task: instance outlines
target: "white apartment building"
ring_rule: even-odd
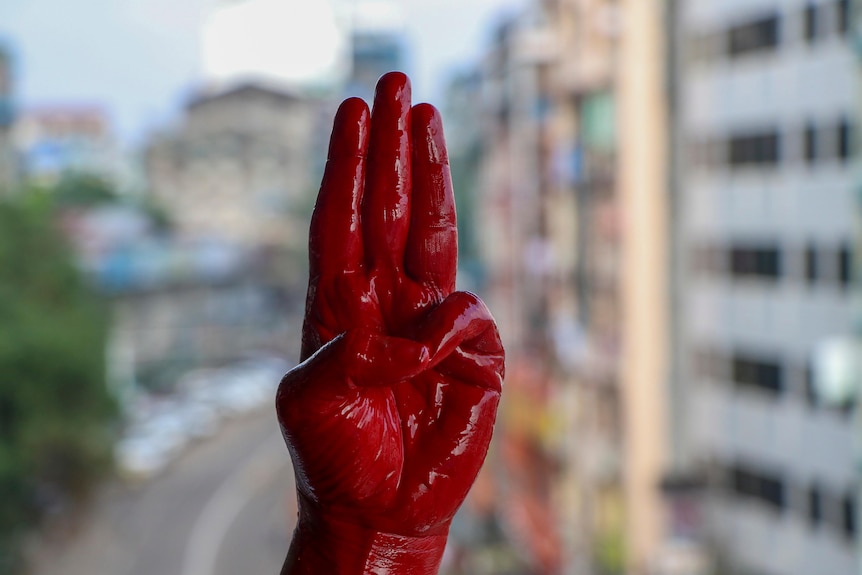
[[[811,362],[815,347],[826,338],[852,333],[852,264],[858,176],[853,168],[853,141],[859,124],[856,56],[852,49],[850,0],[677,0],[676,5],[676,160],[673,167],[678,201],[672,226],[677,265],[673,279],[677,313],[675,326],[676,378],[684,399],[677,404],[684,421],[675,443],[684,458],[708,476],[703,523],[722,572],[749,575],[844,575],[857,572],[852,408],[821,405],[813,390]]]

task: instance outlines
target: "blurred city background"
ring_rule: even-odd
[[[459,212],[460,287],[480,293],[498,320],[508,353],[507,381],[491,454],[453,528],[442,571],[447,575],[847,575],[860,572],[859,505],[862,430],[855,399],[862,382],[860,257],[862,253],[862,175],[857,166],[862,36],[853,0],[78,0],[4,0],[0,6],[0,575],[226,575],[279,572],[296,513],[291,472],[272,406],[277,380],[296,362],[307,272],[307,230],[335,107],[347,95],[370,99],[378,76],[396,68],[413,77],[414,101],[431,100],[443,113]]]

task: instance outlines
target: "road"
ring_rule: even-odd
[[[137,485],[118,483],[107,487],[97,500],[89,517],[75,535],[59,543],[37,544],[31,575],[235,575],[241,573],[266,575],[278,573],[286,551],[296,512],[292,469],[272,412],[264,411],[230,423],[215,437],[193,447],[159,476]]]

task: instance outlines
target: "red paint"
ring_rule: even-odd
[[[410,82],[402,73],[389,73],[379,80],[372,114],[361,99],[349,99],[342,104],[335,118],[327,163],[310,230],[310,277],[302,344],[302,362],[284,377],[277,396],[278,418],[295,467],[300,517],[282,574],[423,575],[437,573],[452,517],[463,501],[484,460],[492,433],[504,373],[504,351],[492,316],[475,294],[454,291],[457,254],[455,206],[441,121],[436,108],[424,103],[411,108]]]

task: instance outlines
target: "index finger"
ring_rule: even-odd
[[[332,277],[337,273],[355,271],[363,265],[363,240],[360,227],[360,205],[364,184],[366,159],[369,135],[369,112],[365,102],[357,98],[351,98],[344,101],[339,108],[334,121],[326,167],[311,222],[309,239],[310,279],[314,281],[323,274]]]
[[[454,291],[457,265],[457,231],[455,201],[441,117],[436,108],[429,104],[419,104],[412,109],[413,168],[412,173],[411,221],[405,256],[406,272],[415,280],[438,290],[444,297]]]

